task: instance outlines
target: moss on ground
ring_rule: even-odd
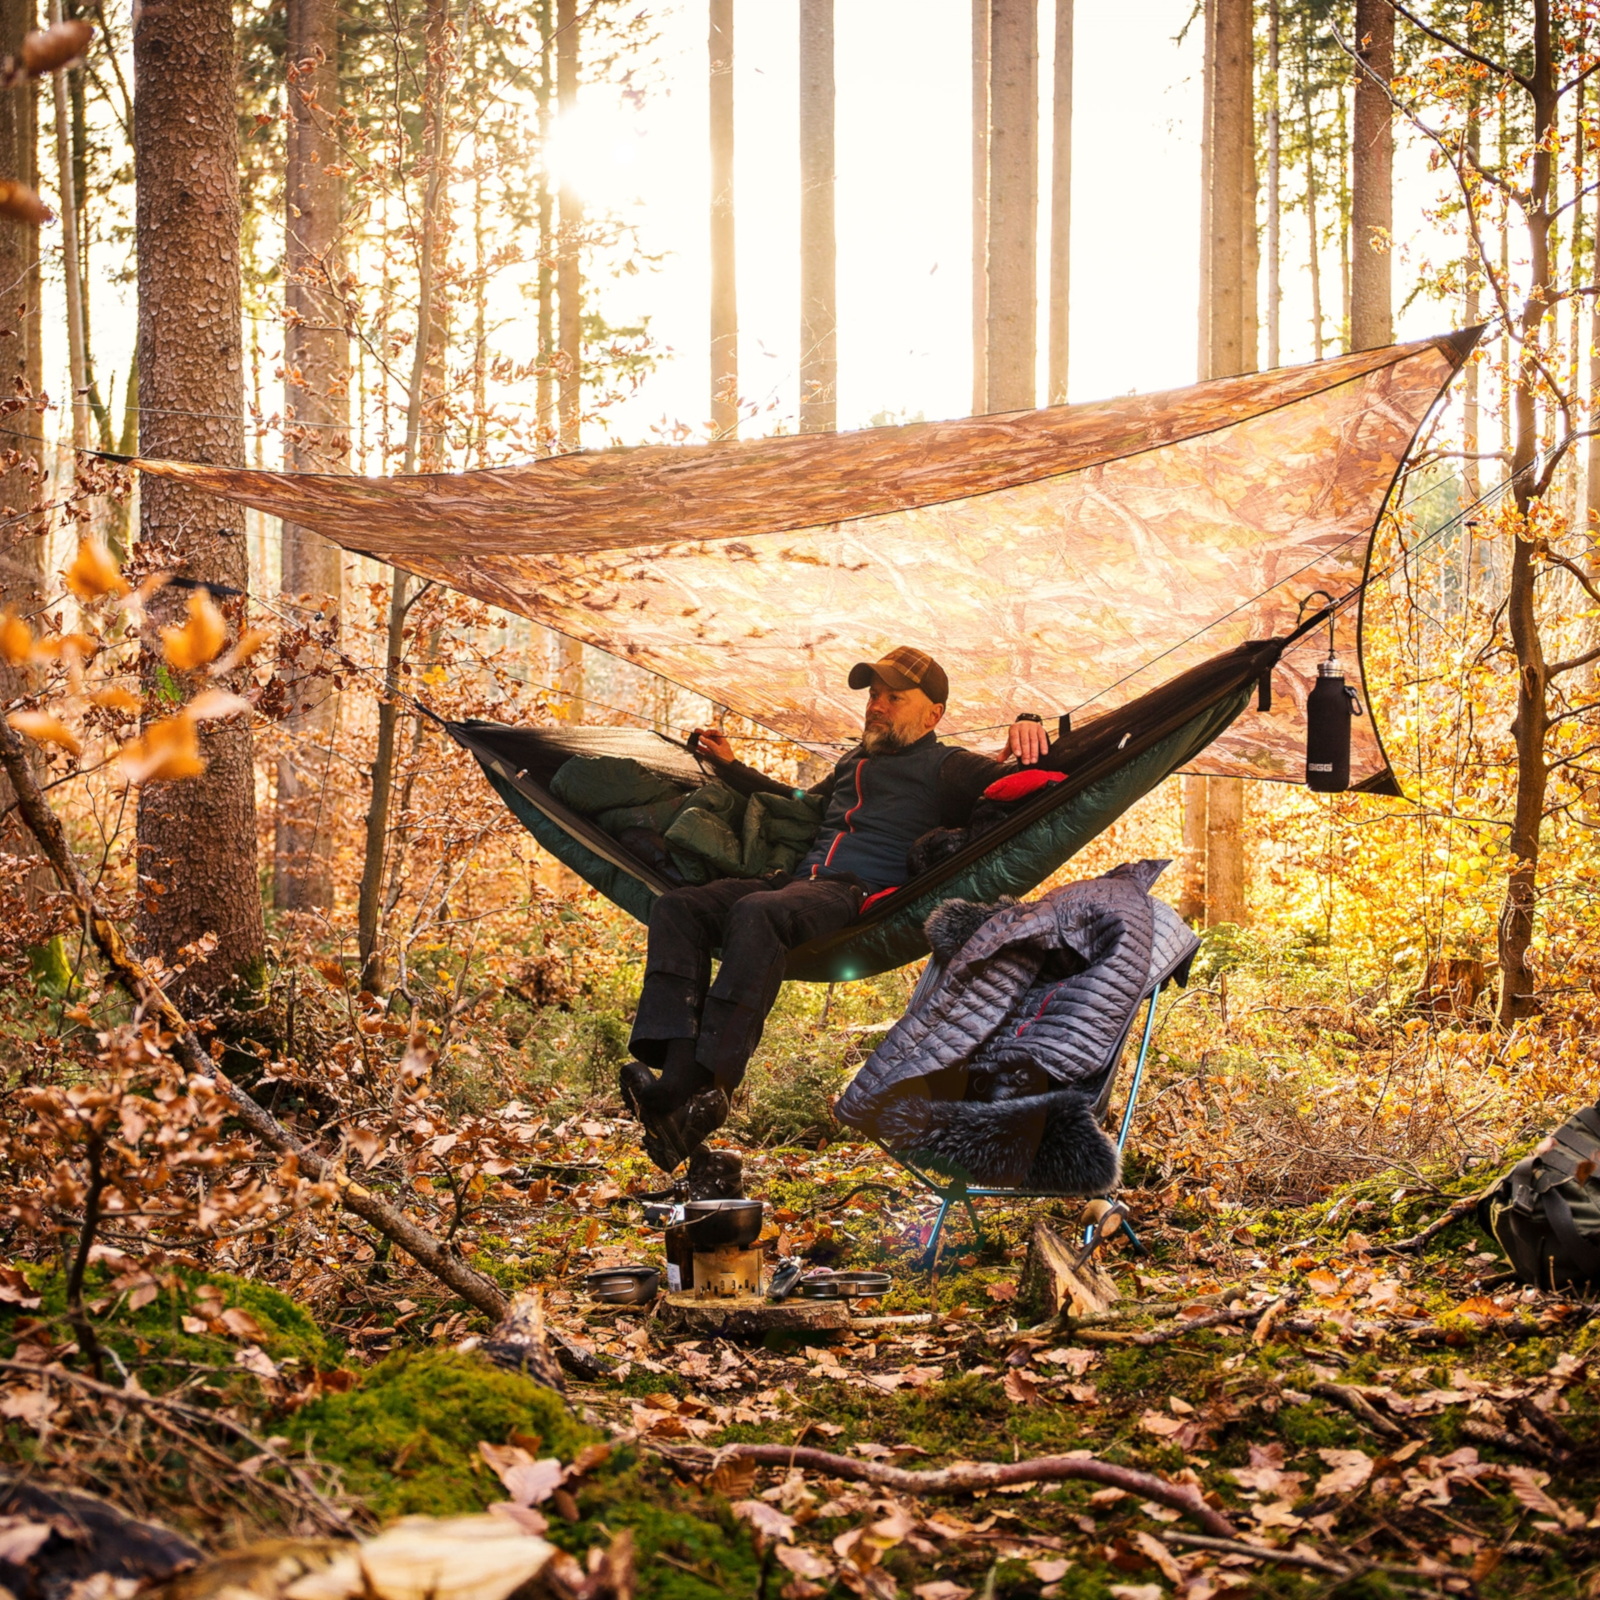
[[[327,1394],[298,1411],[286,1427],[293,1444],[342,1469],[348,1491],[363,1498],[380,1517],[419,1513],[451,1514],[481,1510],[506,1495],[478,1452],[479,1442],[515,1443],[535,1454],[569,1460],[600,1434],[577,1420],[553,1392],[526,1377],[499,1369],[475,1354],[446,1350],[399,1352],[381,1362],[345,1393]]]

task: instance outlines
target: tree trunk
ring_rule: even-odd
[[[1277,368],[1281,360],[1281,203],[1280,12],[1281,0],[1268,0],[1268,53],[1267,124],[1268,154],[1267,193],[1267,362],[1269,370]]]
[[[1073,69],[1073,0],[1056,0],[1053,76],[1051,215],[1047,404],[1066,405],[1068,396],[1069,358]]]
[[[991,0],[990,145],[987,343],[987,412],[1030,409],[1036,404],[1037,276],[1036,265],[1038,106],[1037,0]]]
[[[1472,458],[1480,451],[1479,360],[1475,352],[1468,360],[1462,375],[1463,404],[1463,448],[1468,458],[1464,463],[1463,477],[1465,494],[1468,505],[1475,504],[1482,495],[1480,463]],[[1463,302],[1463,327],[1477,326],[1480,316],[1480,286],[1475,255],[1468,253]],[[1481,100],[1475,88],[1468,100],[1466,138],[1468,154],[1473,165],[1481,161]],[[1465,533],[1466,570],[1469,594],[1476,565],[1475,547],[1478,542],[1470,521]],[[1596,445],[1591,441],[1591,453]]]
[[[564,172],[559,195],[559,259],[557,279],[559,306],[559,444],[563,453],[580,449],[582,410],[581,250],[584,215],[583,202],[569,175]],[[577,0],[557,0],[557,90],[559,115],[565,120],[575,116],[578,91],[578,23]]]
[[[710,352],[711,420],[716,437],[736,438],[739,423],[735,212],[734,199],[733,0],[710,0],[708,43],[709,85],[710,215]],[[802,273],[807,242],[802,238]]]
[[[1253,64],[1253,8],[1250,0],[1215,0],[1211,150],[1209,372],[1212,377],[1230,376],[1255,367],[1254,258],[1256,253]],[[1215,776],[1206,780],[1205,823],[1205,910],[1207,923],[1243,921],[1244,863],[1240,824],[1243,812],[1242,779]]]
[[[335,0],[287,0],[287,126],[285,181],[285,439],[288,470],[325,473],[349,470],[349,345],[343,300],[342,183],[330,170],[340,157],[330,129],[338,101],[338,14]],[[310,676],[317,654],[307,651],[305,659],[284,660],[280,667],[293,708],[283,724],[292,746],[277,762],[273,903],[279,910],[327,910],[333,905],[332,819],[325,801],[339,703],[328,679]],[[342,562],[340,548],[310,529],[283,523],[279,581],[292,603],[337,618],[342,606]]]
[[[1351,199],[1349,181],[1349,139],[1344,99],[1342,91],[1339,98],[1340,113],[1337,123],[1335,153],[1338,182],[1337,190],[1339,225],[1338,235],[1341,293],[1341,346],[1344,353],[1350,353],[1351,307],[1352,294],[1350,238],[1351,232]]]
[[[147,455],[236,467],[244,465],[239,202],[233,13],[228,0],[169,0],[140,11],[133,29],[140,448]],[[213,955],[184,974],[185,991],[211,991],[239,979],[254,986],[263,976],[264,927],[257,871],[252,743],[248,720],[234,718],[202,724],[200,740],[207,771],[195,779],[147,784],[139,792],[137,823],[141,892],[138,931],[143,945],[165,961],[209,931],[218,939]],[[249,582],[242,508],[197,493],[182,482],[152,479],[141,485],[140,551],[146,565],[244,590]],[[143,676],[155,706],[171,694],[155,648],[158,626],[175,621],[185,606],[181,590],[160,593],[148,610]],[[243,600],[224,602],[234,626],[243,621]]]
[[[1356,50],[1363,65],[1355,72],[1352,178],[1352,273],[1349,346],[1355,350],[1380,348],[1393,343],[1391,235],[1393,146],[1392,108],[1387,89],[1394,72],[1394,14],[1390,0],[1356,0],[1355,19]]]
[[[1197,325],[1197,381],[1204,381],[1213,376],[1210,367],[1211,265],[1212,240],[1211,221],[1212,127],[1214,112],[1215,84],[1216,0],[1203,0],[1202,12],[1204,29],[1202,82],[1203,86],[1200,140],[1200,208]]]
[[[539,150],[539,168],[536,204],[539,250],[537,282],[537,329],[539,360],[536,390],[539,454],[552,454],[556,446],[553,375],[556,354],[554,336],[554,263],[557,251],[553,230],[553,197],[550,187],[549,158],[553,82],[551,53],[551,0],[540,0],[537,16],[542,43],[536,97]]]
[[[981,414],[987,410],[988,227],[989,223],[989,148],[990,0],[971,0],[971,266],[972,288],[972,413]]]
[[[837,426],[837,344],[835,172],[834,0],[800,0],[799,23],[801,216],[800,432],[833,432]]]
[[[1305,200],[1309,241],[1308,264],[1311,302],[1314,358],[1321,361],[1324,351],[1324,316],[1322,303],[1320,249],[1321,242],[1317,208],[1318,193],[1315,160],[1316,138],[1307,60],[1303,60],[1301,99],[1303,119],[1305,159]],[[1302,15],[1302,40],[1309,58],[1309,45],[1306,33],[1307,23]]]
[[[82,263],[78,234],[79,214],[77,183],[71,149],[71,124],[66,70],[58,68],[52,75],[59,200],[61,213],[63,270],[67,320],[73,449],[82,452],[89,444],[89,421],[83,312]],[[62,22],[61,0],[50,0],[50,20],[53,25]]]
[[[33,403],[7,415],[6,455],[0,459],[0,611],[11,606],[24,615],[35,613],[46,600],[46,515],[38,511],[43,481],[42,415]],[[7,395],[37,396],[42,383],[39,227],[8,219],[0,224],[0,313],[0,389]],[[36,90],[31,80],[0,94],[0,173],[38,188]],[[0,771],[0,852],[17,857],[37,856],[39,847],[13,807],[16,798],[8,778]],[[18,56],[24,36],[36,26],[36,0],[0,0],[0,56]],[[28,689],[28,669],[11,667],[0,658],[0,705],[8,704]],[[21,886],[30,906],[50,889],[50,870],[41,860]]]
[[[1181,778],[1182,831],[1181,876],[1177,909],[1180,916],[1192,925],[1202,927],[1206,924],[1206,885],[1207,777],[1187,774]]]
[[[1538,620],[1536,589],[1540,564],[1532,538],[1519,536],[1513,542],[1506,611],[1518,667],[1517,706],[1512,728],[1517,754],[1516,797],[1509,846],[1513,861],[1497,927],[1500,974],[1497,1017],[1505,1026],[1532,1010],[1533,977],[1526,965],[1536,910],[1540,836],[1548,778],[1544,747],[1548,730],[1547,673]],[[1558,107],[1552,51],[1549,0],[1534,0],[1534,62],[1531,82],[1535,122],[1528,204],[1525,208],[1529,250],[1529,289],[1521,315],[1522,370],[1515,394],[1515,436],[1512,471],[1518,513],[1525,519],[1533,506],[1532,466],[1539,447],[1533,356],[1549,313],[1552,164],[1550,152]]]
[[[1259,184],[1252,81],[1246,85],[1248,111],[1245,119],[1241,204],[1242,370],[1254,372],[1259,368],[1259,306],[1260,238],[1257,215]],[[1253,81],[1253,44],[1250,60]]]
[[[449,71],[449,0],[428,0],[425,18],[426,61],[424,85],[424,191],[420,226],[417,315],[402,468],[407,475],[415,470],[422,431],[425,383],[435,336],[434,286],[441,220],[448,206],[445,156]],[[421,592],[410,594],[408,575],[398,569],[393,572],[386,636],[384,689],[379,702],[376,748],[371,773],[371,796],[366,821],[363,864],[358,901],[358,947],[362,989],[380,993],[384,983],[384,959],[381,938],[382,892],[394,779],[396,738],[400,713],[399,684],[407,615]]]

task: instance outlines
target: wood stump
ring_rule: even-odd
[[[759,1342],[769,1332],[804,1333],[829,1333],[849,1328],[850,1310],[845,1301],[784,1301],[775,1303],[754,1295],[702,1300],[691,1292],[665,1295],[658,1302],[654,1320],[662,1338],[673,1339],[718,1337]]]
[[[1120,1297],[1114,1283],[1092,1256],[1082,1267],[1073,1266],[1083,1247],[1077,1238],[1062,1236],[1041,1219],[1035,1221],[1024,1262],[1018,1298],[1040,1321],[1064,1315],[1076,1317],[1104,1311]]]
[[[1445,957],[1429,960],[1421,986],[1414,997],[1415,1007],[1438,1018],[1464,1018],[1470,1016],[1487,984],[1485,964],[1481,959],[1466,957]]]

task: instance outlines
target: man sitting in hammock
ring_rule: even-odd
[[[651,909],[645,972],[630,1044],[633,1057],[621,1070],[621,1092],[645,1129],[645,1150],[662,1170],[674,1171],[722,1123],[780,989],[788,950],[848,926],[870,896],[905,882],[907,849],[927,831],[965,826],[979,798],[1009,756],[1031,766],[1049,750],[1047,732],[1035,717],[1014,722],[1000,760],[937,741],[934,732],[948,701],[945,671],[925,652],[902,646],[875,663],[857,663],[848,676],[851,689],[869,689],[862,739],[811,792],[828,801],[822,826],[809,853],[792,874],[720,879],[663,893]],[[698,752],[713,762],[718,779],[744,794],[795,792],[738,760],[719,730],[698,730]],[[715,983],[711,982],[712,954],[724,952]]]

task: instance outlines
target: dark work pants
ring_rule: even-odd
[[[705,885],[671,890],[657,899],[650,918],[645,973],[630,1044],[633,1056],[658,1068],[672,1039],[697,1038],[696,1059],[729,1092],[740,1082],[782,983],[787,951],[843,927],[855,918],[868,891],[854,878],[802,879],[776,875],[761,879],[719,879]],[[723,955],[714,985],[711,981],[712,955],[719,946]]]

